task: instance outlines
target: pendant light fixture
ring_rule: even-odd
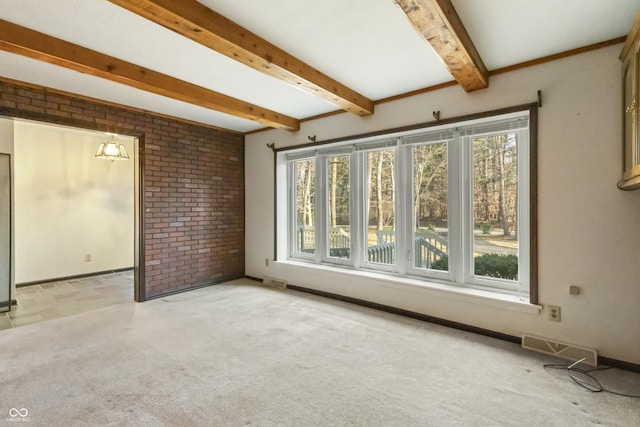
[[[121,144],[117,143],[112,140],[108,142],[101,142],[99,146],[95,155],[96,158],[111,160],[128,160],[129,158],[125,147]]]

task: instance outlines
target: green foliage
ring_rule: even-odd
[[[480,276],[491,277],[513,280],[517,280],[518,274],[518,259],[516,255],[484,254],[475,258],[474,261],[475,274]],[[448,271],[448,257],[445,256],[431,264],[431,269]]]
[[[448,258],[446,255],[431,264],[431,269],[438,270],[447,271],[448,269]]]
[[[518,259],[516,255],[483,254],[483,255],[474,258],[474,267],[476,275],[499,278],[513,280],[517,280],[518,274]]]
[[[491,229],[492,229],[492,225],[489,223],[485,222],[477,223],[478,222],[474,223],[474,229],[477,230],[481,230],[482,232],[482,234],[489,234]]]

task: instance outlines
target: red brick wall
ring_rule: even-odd
[[[95,101],[32,85],[0,80],[0,115],[130,135],[139,137],[143,172],[143,190],[144,210],[142,228],[144,232],[143,286],[147,298],[244,276],[244,136],[147,112]]]

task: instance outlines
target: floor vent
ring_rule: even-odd
[[[263,285],[279,289],[285,289],[287,286],[287,282],[284,280],[266,277],[263,280]]]
[[[597,366],[597,350],[580,347],[543,338],[527,335],[523,335],[522,340],[522,346],[523,348],[551,355],[565,359],[570,360],[575,362],[584,358],[583,362],[593,366]]]

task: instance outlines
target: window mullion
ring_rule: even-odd
[[[461,194],[462,198],[461,213],[460,217],[462,234],[461,243],[463,249],[461,254],[460,263],[462,270],[460,282],[466,284],[471,283],[474,272],[474,207],[473,192],[474,188],[473,184],[474,180],[473,167],[473,136],[464,136],[460,138],[462,154],[461,158],[462,162],[462,187]]]
[[[287,175],[288,179],[288,195],[287,193],[288,201],[288,227],[290,231],[289,235],[288,256],[293,256],[296,248],[296,238],[297,234],[296,225],[296,201],[297,193],[296,195],[295,168],[295,162],[287,162],[288,171]]]
[[[449,222],[449,263],[448,261],[449,272],[452,282],[460,284],[464,283],[463,253],[465,232],[464,227],[465,222],[463,213],[464,209],[464,189],[465,185],[464,166],[465,168],[463,138],[459,132],[455,132],[455,137],[448,143],[448,200]]]
[[[413,198],[412,172],[411,151],[410,146],[400,146],[397,150],[395,172],[396,177],[395,182],[396,204],[395,202],[396,217],[394,221],[394,225],[396,230],[396,264],[399,274],[405,275],[409,266],[411,265],[411,247],[413,226],[412,215],[413,210],[411,205]]]
[[[364,166],[364,152],[354,152],[351,155],[350,190],[352,196],[350,202],[351,209],[350,216],[352,227],[351,231],[352,235],[351,242],[351,256],[354,268],[360,268],[363,264],[363,240],[366,235],[366,229],[363,234],[363,228],[367,225],[363,225],[366,214],[365,202],[366,198],[365,191],[365,176],[366,172]]]
[[[317,156],[315,162],[316,179],[315,184],[316,197],[315,198],[316,203],[315,220],[315,261],[320,262],[326,259],[326,237],[328,232],[327,209],[327,190],[326,157],[321,156]]]
[[[517,221],[519,246],[518,257],[519,260],[527,260],[518,263],[518,273],[519,291],[525,294],[529,293],[530,283],[530,275],[531,271],[530,266],[530,213],[530,148],[529,131],[526,129],[518,131],[518,175],[518,194],[519,196],[517,206],[518,212]]]

